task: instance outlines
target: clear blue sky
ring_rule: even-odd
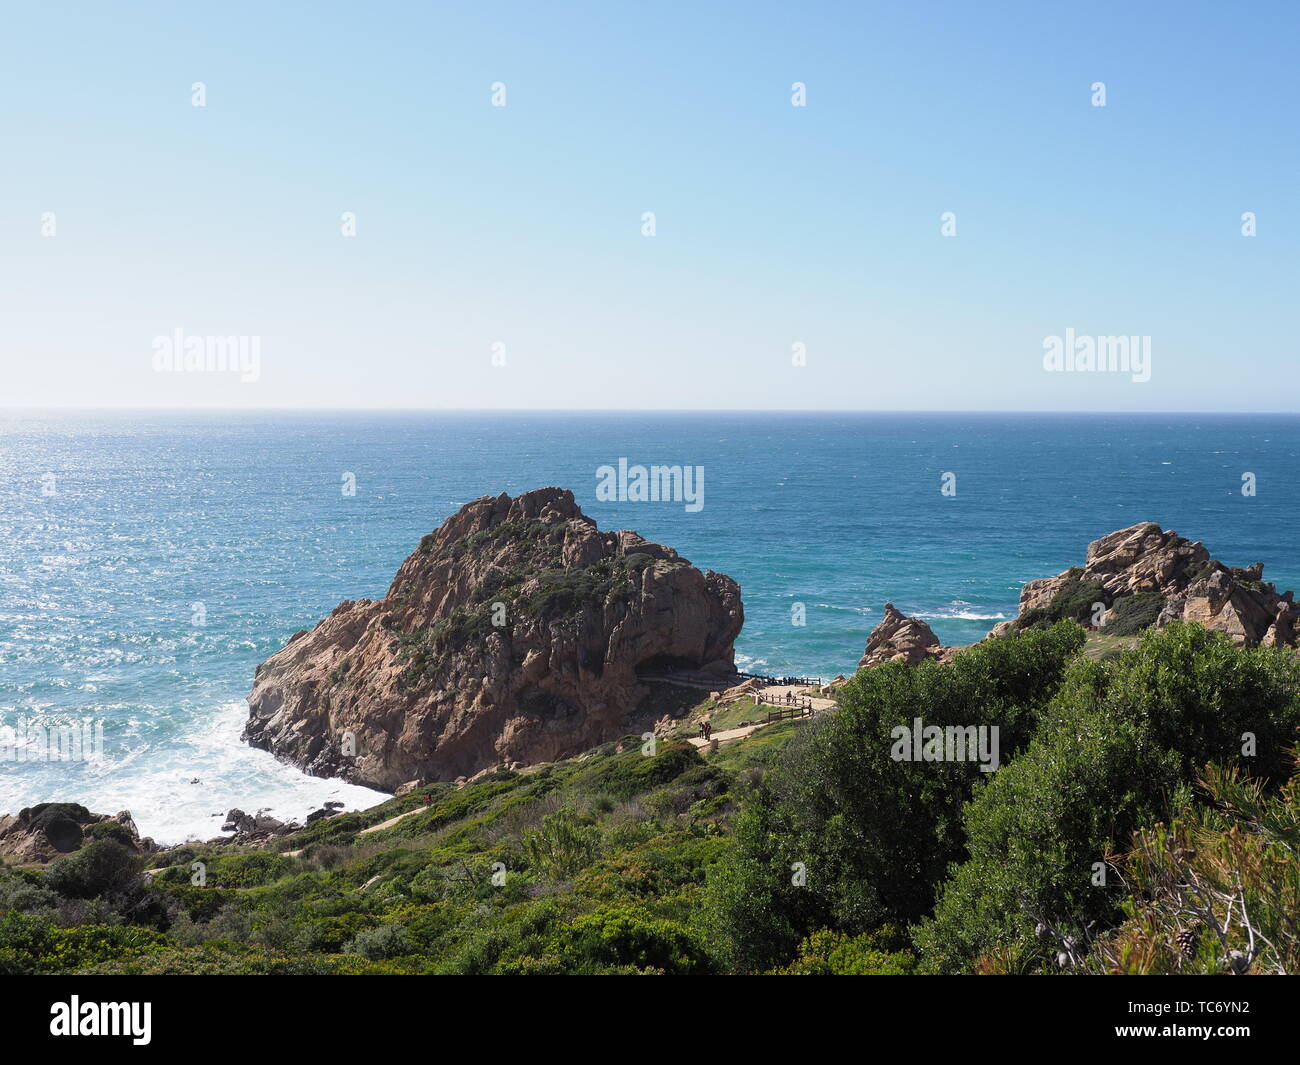
[[[1250,410],[1300,410],[1295,321],[1300,240],[1299,4],[1164,3],[492,3],[7,4],[0,50],[0,405],[158,406]],[[1043,339],[1064,332],[1151,336],[1152,379],[1043,372]],[[261,337],[262,378],[153,372],[151,339],[174,331]],[[1257,213],[1258,237],[1240,236],[1242,212]],[[358,236],[340,236],[342,212],[356,212]],[[807,108],[789,104],[794,81],[807,83]],[[944,211],[957,214],[957,236],[939,235]],[[491,107],[490,86],[505,82],[507,107]],[[1107,107],[1090,106],[1094,81],[1106,83]],[[656,213],[657,236],[641,236],[642,212]],[[790,366],[793,343],[806,344],[808,366]],[[42,212],[55,212],[57,236],[41,236]],[[195,81],[206,83],[207,107],[190,106]],[[506,366],[490,365],[495,342],[505,344]]]

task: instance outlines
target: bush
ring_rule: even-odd
[[[413,945],[406,931],[401,925],[385,924],[359,932],[343,947],[343,953],[357,954],[370,960],[381,960],[395,958],[411,953]]]
[[[1283,782],[1289,763],[1286,747],[1300,719],[1300,662],[1288,651],[1236,649],[1222,636],[1193,625],[1176,624],[1147,634],[1137,649],[1107,664],[1076,660],[1028,750],[979,789],[963,815],[970,858],[954,869],[930,920],[916,933],[925,966],[932,971],[968,971],[996,953],[999,968],[1018,972],[1054,966],[1057,946],[1034,932],[1039,926],[1059,930],[1078,941],[1114,925],[1120,919],[1121,887],[1105,866],[1107,851],[1187,803],[1199,768],[1209,762],[1239,763],[1245,736],[1253,737],[1249,768],[1263,784]]]
[[[302,868],[295,860],[272,852],[260,851],[252,851],[244,853],[222,854],[206,858],[206,879],[209,886],[224,888],[240,888],[266,885],[272,883]],[[187,870],[182,871],[188,880]]]
[[[46,918],[11,913],[0,919],[0,975],[21,975],[66,972],[112,960],[138,956],[166,946],[165,937],[153,930],[129,926],[86,925],[67,929],[57,927]]]
[[[1126,636],[1135,635],[1154,624],[1164,606],[1164,599],[1158,593],[1140,593],[1117,600],[1108,613],[1103,631],[1110,636]]]
[[[0,913],[11,911],[23,913],[53,913],[59,901],[59,896],[47,887],[22,875],[0,878]]]
[[[881,941],[896,938],[889,930],[884,935],[872,934],[853,937],[823,929],[807,938],[800,947],[800,957],[789,966],[774,971],[773,975],[909,975],[915,971],[915,958],[907,949],[888,949]]]
[[[1296,973],[1300,968],[1300,789],[1300,769],[1278,796],[1267,796],[1261,786],[1234,770],[1211,767],[1200,784],[1214,804],[1211,808],[1186,806],[1172,823],[1138,832],[1122,862],[1130,893],[1123,906],[1128,920],[1113,934],[1101,938],[1084,966],[1091,971],[1128,974]]]
[[[109,820],[88,825],[85,831],[85,837],[91,840],[111,839],[134,850],[137,841],[129,829],[119,822]]]
[[[1023,756],[995,775],[970,803],[964,819],[971,857],[957,866],[943,888],[933,920],[922,924],[915,937],[928,971],[970,972],[982,956],[998,953],[1003,971],[1021,972],[1044,968],[1055,952],[1035,935],[1036,927],[1049,923],[1080,939],[1089,922],[1113,919],[1118,911],[1118,885],[1102,864],[1108,841],[1146,819],[1159,816],[1179,780],[1177,763],[1148,744],[1136,726],[1097,712],[1073,716],[1040,738]]]
[[[578,778],[578,785],[591,791],[604,793],[618,799],[626,800],[676,779],[691,770],[700,769],[703,775],[693,780],[697,784],[700,780],[717,775],[705,763],[693,746],[686,742],[660,743],[654,756],[648,757],[640,753],[641,739],[629,736],[625,742],[638,748],[601,760]]]
[[[733,846],[710,877],[711,908],[722,947],[734,967],[761,971],[792,958],[804,938],[825,927],[852,935],[869,932],[886,923],[907,924],[927,913],[949,864],[964,857],[961,807],[983,774],[974,762],[904,762],[891,759],[891,730],[921,717],[926,725],[999,726],[1003,759],[1027,743],[1042,708],[1056,690],[1068,660],[1083,644],[1084,631],[1070,622],[1046,631],[1033,630],[976,645],[945,665],[926,663],[916,668],[893,663],[860,672],[841,691],[840,711],[803,727],[736,820]]]
[[[576,918],[561,934],[561,952],[576,971],[607,971],[611,968],[647,969],[670,974],[684,974],[706,970],[708,962],[706,954],[683,927],[674,922],[655,918],[637,908],[603,908]]]
[[[90,844],[75,854],[52,863],[45,871],[46,883],[57,893],[66,897],[84,899],[101,898],[124,894],[140,885],[141,862],[133,851],[114,840],[102,840]]]
[[[594,860],[599,843],[599,834],[594,827],[582,825],[571,811],[566,808],[547,815],[540,829],[525,833],[521,841],[522,847],[531,868],[557,880],[572,876]]]
[[[1047,606],[1027,611],[1019,619],[1019,627],[1024,628],[1047,628],[1062,620],[1071,620],[1084,624],[1090,624],[1097,603],[1109,606],[1109,596],[1100,581],[1082,581],[1082,570],[1076,567],[1068,571],[1066,578]]]

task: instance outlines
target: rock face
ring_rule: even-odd
[[[1129,635],[1152,624],[1163,625],[1175,620],[1195,622],[1210,630],[1224,632],[1239,646],[1296,646],[1296,623],[1300,616],[1290,591],[1280,595],[1272,584],[1262,581],[1263,563],[1244,568],[1232,568],[1211,559],[1207,549],[1149,521],[1110,534],[1089,544],[1084,567],[1067,570],[1057,576],[1028,582],[1021,591],[1019,617],[996,626],[991,635],[997,636],[1067,617],[1114,635]]]
[[[879,665],[891,661],[901,661],[909,665],[916,665],[928,658],[939,658],[943,650],[939,640],[925,621],[903,615],[891,603],[887,602],[883,619],[869,635],[864,654],[858,665],[860,669]]]
[[[46,863],[99,839],[113,839],[143,854],[154,850],[152,839],[141,839],[130,812],[122,811],[115,815],[95,814],[76,803],[43,803],[20,811],[18,815],[0,815],[0,855],[21,863]]]
[[[401,567],[384,599],[344,602],[312,630],[300,633],[257,669],[244,739],[315,775],[336,776],[391,792],[409,781],[450,780],[504,763],[533,763],[565,757],[654,723],[645,676],[669,671],[702,671],[734,684],[734,641],[744,623],[739,586],[729,577],[696,569],[673,551],[628,531],[600,532],[565,489],[543,488],[517,496],[484,497],[469,503],[426,538]]]
[[[863,657],[859,663],[859,669],[877,666],[889,661],[898,661],[914,666],[930,658],[944,664],[965,647],[942,645],[927,623],[921,619],[904,615],[887,601],[883,618],[869,636]],[[842,687],[846,680],[841,675],[827,686],[833,689]]]

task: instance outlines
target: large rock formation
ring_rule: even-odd
[[[20,811],[17,815],[0,815],[0,856],[22,863],[46,863],[62,855],[76,851],[85,845],[100,839],[112,839],[141,853],[154,850],[153,840],[141,838],[129,811],[123,811],[113,816],[92,813],[80,804],[59,802],[40,804]]]
[[[886,602],[883,620],[872,631],[867,642],[864,655],[858,664],[860,669],[879,665],[891,661],[900,661],[910,665],[916,665],[928,658],[939,658],[944,650],[936,636],[926,622],[918,618],[908,617],[897,610],[892,603]]]
[[[565,757],[652,724],[656,715],[644,676],[683,669],[717,676],[719,688],[734,682],[733,643],[744,621],[739,588],[729,576],[697,570],[673,551],[628,531],[600,532],[565,489],[543,488],[513,498],[487,496],[469,503],[426,538],[400,568],[384,600],[344,602],[312,630],[301,632],[257,669],[245,739],[316,775],[335,776],[389,791],[413,780],[451,779],[500,764],[528,764]]]
[[[1162,530],[1156,523],[1145,522],[1109,534],[1089,544],[1084,566],[1069,569],[1057,576],[1028,582],[1021,591],[1019,617],[994,627],[994,637],[1067,617],[1110,634],[1129,635],[1152,624],[1163,625],[1175,620],[1195,622],[1210,630],[1223,632],[1241,646],[1296,646],[1296,624],[1300,614],[1290,591],[1280,595],[1272,584],[1262,581],[1263,563],[1243,569],[1229,567],[1212,559],[1204,545]]]

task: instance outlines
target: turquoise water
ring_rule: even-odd
[[[329,797],[364,806],[382,796],[336,782],[311,779],[238,742],[254,668],[298,629],[310,626],[343,599],[382,596],[402,559],[449,514],[475,496],[561,484],[603,528],[630,528],[740,582],[748,618],[737,648],[741,668],[827,677],[852,670],[886,600],[928,619],[944,642],[971,643],[1015,611],[1020,584],[1082,562],[1086,542],[1114,529],[1149,519],[1206,543],[1215,556],[1237,566],[1260,560],[1280,587],[1300,587],[1300,417],[1189,415],[259,413],[48,413],[0,411],[0,725],[27,717],[104,721],[106,757],[94,763],[0,762],[0,812],[55,799],[80,801],[97,810],[131,809],[144,832],[166,841],[219,834],[220,816],[232,805],[298,818]],[[631,463],[704,466],[704,507],[693,514],[681,502],[598,503],[596,469],[624,457]],[[1244,472],[1257,475],[1257,495],[1240,493]],[[939,492],[945,472],[956,474],[956,496]],[[804,605],[806,625],[791,624],[794,605]],[[355,496],[340,491],[348,473],[356,476]]]

